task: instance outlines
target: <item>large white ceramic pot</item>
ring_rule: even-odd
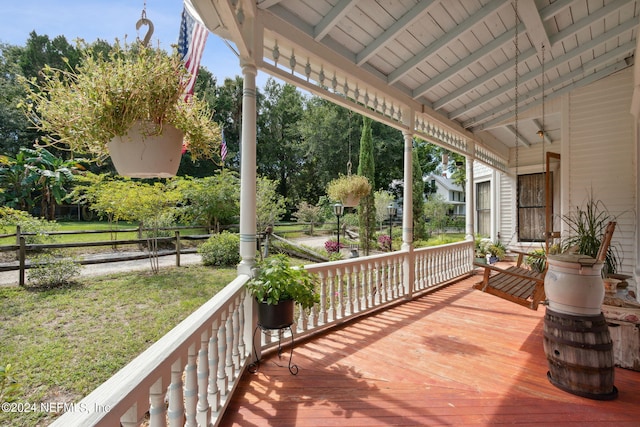
[[[601,272],[603,264],[588,256],[571,254],[548,256],[548,268],[544,282],[545,293],[548,300],[548,307],[555,312],[573,315],[595,316],[600,314],[605,292]]]
[[[183,133],[171,125],[166,124],[162,125],[162,134],[154,135],[154,126],[144,122],[136,122],[125,135],[113,138],[108,144],[110,156],[118,173],[123,176],[139,178],[171,177],[176,175],[181,161]]]

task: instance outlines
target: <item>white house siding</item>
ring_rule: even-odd
[[[635,268],[636,184],[635,143],[633,129],[633,117],[629,114],[633,83],[632,68],[630,68],[570,93],[568,103],[568,146],[569,158],[562,157],[562,172],[568,172],[567,187],[562,189],[565,205],[571,209],[582,206],[592,191],[596,200],[601,200],[612,215],[617,217],[619,223],[612,240],[623,257],[622,273],[632,274]]]

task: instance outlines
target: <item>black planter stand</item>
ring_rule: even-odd
[[[294,301],[282,301],[276,305],[269,305],[265,303],[258,302],[258,323],[254,331],[253,338],[253,347],[255,362],[251,363],[248,368],[250,373],[256,373],[260,364],[260,359],[258,359],[255,344],[256,333],[260,330],[265,335],[278,337],[278,357],[281,358],[282,354],[282,339],[286,331],[289,331],[291,339],[290,344],[291,348],[289,357],[288,366],[289,372],[293,375],[297,375],[298,371],[297,365],[292,364],[292,360],[294,344],[294,338],[293,331],[291,327],[293,323]]]

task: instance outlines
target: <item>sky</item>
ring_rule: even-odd
[[[142,26],[140,30],[136,30],[136,23],[140,18],[146,2],[146,16],[154,25],[152,43],[168,50],[177,42],[182,9],[182,0],[26,0],[16,1],[1,0],[0,17],[0,43],[21,46],[25,45],[31,31],[35,31],[39,35],[47,35],[51,39],[63,34],[71,45],[78,37],[90,42],[101,39],[113,44],[116,38],[123,40],[126,35],[129,40],[145,37],[147,26]],[[233,78],[242,74],[238,59],[233,51],[217,35],[209,33],[201,62],[216,77],[219,85],[228,77]],[[257,85],[263,87],[268,75],[258,72]]]

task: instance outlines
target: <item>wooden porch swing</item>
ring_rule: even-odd
[[[483,280],[472,287],[524,306],[533,310],[537,310],[539,304],[545,300],[544,279],[548,265],[545,261],[545,269],[540,273],[521,267],[524,256],[536,256],[531,254],[519,253],[518,260],[516,266],[512,266],[506,269],[502,269],[491,265],[474,263],[475,266],[484,268]],[[596,258],[597,262],[604,262],[617,223],[613,221],[606,226]]]

